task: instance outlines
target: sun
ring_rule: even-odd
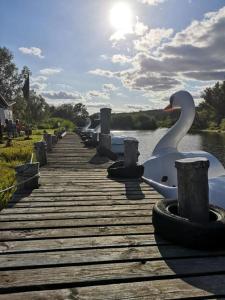
[[[131,31],[132,27],[132,12],[130,7],[127,3],[123,2],[118,2],[120,3],[116,3],[112,8],[110,12],[110,20],[111,24],[115,29],[124,33],[127,33]]]

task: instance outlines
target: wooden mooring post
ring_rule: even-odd
[[[36,163],[29,163],[18,166],[15,168],[16,172],[16,176],[17,184],[19,184],[18,188],[17,186],[17,191],[24,190],[31,190],[39,187],[38,181],[39,179],[39,162],[34,162]]]
[[[178,212],[180,216],[188,219],[193,222],[201,223],[203,224],[209,222],[209,202],[208,173],[209,163],[208,159],[201,157],[196,157],[194,158],[189,158],[177,160],[175,163],[175,167],[177,168],[178,190]]]
[[[125,167],[136,166],[138,161],[138,153],[139,155],[138,149],[138,145],[139,143],[137,139],[133,138],[128,138],[124,140],[124,163]]]
[[[58,140],[57,136],[56,135],[52,135],[52,145],[56,145]]]
[[[47,163],[46,145],[47,144],[43,141],[40,141],[42,142],[38,142],[34,143],[34,147],[37,161],[39,162],[40,166],[46,165]]]
[[[52,150],[52,135],[47,133],[44,134],[44,139],[46,143],[47,147],[47,152],[51,152]]]
[[[101,132],[99,135],[99,147],[101,148],[105,148],[109,150],[111,150],[111,144],[110,127],[111,113],[111,109],[109,108],[104,108],[100,109],[100,118],[101,128]]]

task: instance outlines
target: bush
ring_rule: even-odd
[[[68,120],[61,118],[53,117],[55,118],[49,118],[48,121],[45,122],[38,125],[38,129],[51,129],[66,128],[66,130],[74,131],[75,127],[75,124],[72,122]]]
[[[29,147],[13,147],[13,146],[11,147],[2,149],[0,153],[0,156],[4,161],[9,162],[17,160],[27,162],[30,160],[32,151],[32,148],[28,146]]]
[[[15,172],[13,167],[10,167],[3,163],[0,163],[1,174],[0,189],[1,190],[3,190],[11,186],[15,183]],[[13,189],[3,193],[0,193],[0,209],[6,206],[8,200],[11,196],[15,190],[16,189]],[[16,163],[18,163],[17,161]]]

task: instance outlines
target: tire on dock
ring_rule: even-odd
[[[189,220],[178,215],[178,200],[160,200],[154,205],[153,212],[152,221],[155,229],[155,233],[160,235],[167,240],[172,242],[178,244],[188,247],[200,249],[205,249],[220,248],[225,246],[225,211],[221,208],[211,205],[209,207],[210,221],[205,224],[196,223]]]

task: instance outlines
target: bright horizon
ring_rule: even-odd
[[[132,0],[128,1],[80,0],[41,0],[37,1],[21,0],[0,0],[0,45],[8,48],[14,55],[14,61],[20,69],[26,64],[32,71],[31,88],[43,96],[49,104],[76,103],[81,102],[86,105],[90,113],[97,112],[101,107],[110,106],[114,112],[121,112],[162,108],[167,104],[169,97],[172,93],[181,89],[187,89],[194,97],[197,105],[201,100],[200,95],[205,87],[214,85],[216,81],[225,79],[225,29],[225,0]]]

